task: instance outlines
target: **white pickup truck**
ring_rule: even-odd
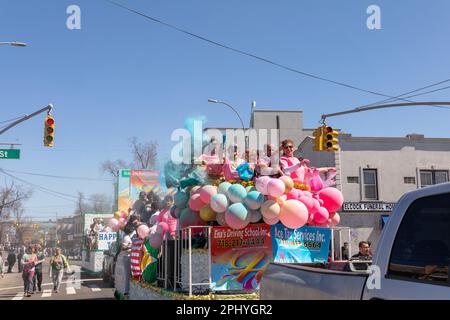
[[[328,263],[318,266],[311,265],[270,263],[264,274],[260,286],[260,296],[262,300],[334,300],[339,299],[354,300],[387,299],[406,300],[417,299],[450,300],[450,280],[449,276],[450,258],[450,182],[413,191],[403,195],[395,207],[383,231],[369,271],[356,271],[348,267],[351,262],[346,262],[347,266],[340,269],[339,264]]]

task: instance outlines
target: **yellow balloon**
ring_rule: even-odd
[[[279,178],[285,185],[285,194],[289,193],[294,187],[294,181],[288,176],[283,176]]]
[[[209,205],[205,206],[200,210],[200,217],[203,221],[208,222],[215,221],[216,219],[216,212],[213,211]]]
[[[114,213],[114,218],[119,219],[121,217],[121,213],[118,211]]]

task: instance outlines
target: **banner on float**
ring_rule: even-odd
[[[254,291],[258,289],[263,273],[272,259],[272,243],[270,235],[270,226],[263,224],[254,224],[240,230],[234,230],[228,227],[213,227],[211,231],[211,289],[214,291]]]
[[[115,242],[117,239],[117,233],[115,232],[99,232],[98,235],[98,250],[109,250],[111,244],[115,243]]]
[[[271,234],[274,262],[283,263],[320,263],[327,262],[328,259],[331,235],[331,230],[328,228],[311,227],[307,226],[297,229],[291,229],[286,227],[282,224],[271,225]]]
[[[155,170],[131,170],[130,185],[130,196],[133,202],[139,198],[139,193],[144,190],[147,193],[151,191],[156,194],[160,194],[160,172]]]
[[[117,187],[118,195],[117,197],[118,201],[118,210],[127,212],[128,209],[132,207],[133,201],[130,196],[130,188],[131,170],[129,169],[120,169],[118,173],[118,189]]]

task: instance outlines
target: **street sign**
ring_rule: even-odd
[[[0,159],[20,159],[20,150],[18,149],[0,149]]]

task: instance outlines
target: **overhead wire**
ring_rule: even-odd
[[[35,173],[27,172],[12,170],[3,168],[3,171],[29,175],[45,177],[62,179],[77,180],[97,181],[104,182],[114,182],[114,180],[106,179],[102,179],[83,177],[74,177],[66,176],[54,175]]]
[[[171,24],[143,13],[112,0],[103,0],[113,5],[150,20],[175,30],[213,45],[232,51],[239,54],[247,56],[272,65],[301,75],[330,83],[355,90],[392,99],[396,99],[408,102],[415,102],[404,99],[399,96],[395,97],[371,90],[369,90],[345,83],[320,76],[299,70],[273,61],[242,50],[231,47],[199,35],[193,33]],[[435,107],[443,107],[441,106],[432,106]]]

